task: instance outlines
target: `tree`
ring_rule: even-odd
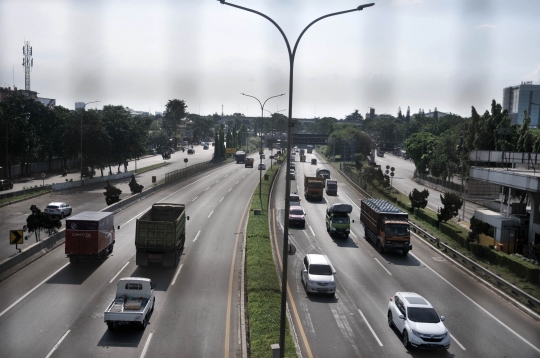
[[[345,121],[347,121],[358,122],[363,120],[363,116],[361,115],[357,109],[352,113],[350,114],[345,117]]]
[[[163,122],[165,127],[171,131],[168,134],[173,138],[175,148],[177,145],[177,135],[181,122],[186,116],[187,112],[186,113],[187,106],[183,100],[175,99],[168,101],[166,105],[165,118]]]
[[[468,238],[470,241],[474,241],[479,242],[479,234],[483,234],[487,235],[492,227],[489,224],[485,223],[473,216],[470,220],[470,227],[471,231],[468,234]]]
[[[414,188],[412,192],[409,195],[409,200],[411,201],[411,205],[413,209],[415,208],[424,209],[427,205],[428,201],[427,199],[429,195],[429,190],[425,189],[421,192],[415,188]]]
[[[31,205],[30,209],[32,213],[26,220],[28,232],[32,233],[33,232],[35,236],[36,242],[40,241],[40,233],[44,226],[45,218],[45,214],[35,205]]]
[[[406,114],[405,119],[406,122],[410,122],[411,117],[410,114],[410,108],[408,105]]]
[[[322,134],[331,134],[334,128],[334,126],[337,121],[338,120],[332,117],[322,117],[324,118],[319,118],[316,122],[316,127],[318,132]]]
[[[122,192],[123,191],[110,184],[108,180],[106,182],[106,187],[104,187],[105,191],[103,194],[105,195],[105,198],[107,205],[111,205],[121,200],[120,199],[119,197]]]
[[[529,115],[528,115],[526,110],[524,110],[524,117],[521,125],[519,128],[518,133],[519,137],[517,142],[516,149],[519,152],[532,152],[533,148],[534,140],[528,128],[530,124],[531,120]]]
[[[136,179],[134,174],[131,175],[131,180],[129,183],[130,191],[134,194],[142,192],[144,186],[137,183]]]
[[[440,195],[441,200],[443,207],[437,215],[439,222],[446,222],[454,217],[458,216],[458,212],[461,208],[463,204],[463,201],[458,195],[451,192],[446,192]]]
[[[399,120],[403,120],[404,119],[401,109],[401,107],[398,107],[398,110],[397,117]]]
[[[359,153],[355,153],[353,157],[354,159],[356,169],[360,171],[362,168],[363,164],[362,162],[366,160],[366,158],[363,154]]]

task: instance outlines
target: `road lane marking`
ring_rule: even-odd
[[[200,230],[199,230],[195,237],[193,241],[194,243],[196,241],[200,233]]]
[[[150,342],[152,338],[153,334],[153,333],[154,332],[150,333],[144,347],[142,352],[140,358],[144,358],[146,355],[149,345]]]
[[[204,190],[206,191],[210,189],[212,187],[208,187]]]
[[[348,196],[348,195],[343,192],[341,193],[346,196],[353,204],[354,205],[359,209],[361,208],[353,202],[355,201]]]
[[[40,283],[12,304],[3,311],[0,313],[0,317],[2,316],[16,305],[42,285],[70,264],[69,262],[68,262],[52,274],[45,279]]]
[[[289,283],[287,283],[287,292],[289,300],[289,305],[290,305],[297,324],[300,331],[300,335],[302,338],[308,357],[313,358],[313,354],[312,353],[302,324],[289,286]],[[283,270],[283,262],[281,259],[281,254],[279,249],[275,227],[276,227],[275,209],[272,209],[272,227],[274,228],[273,233],[275,249],[278,258],[278,262],[280,266],[280,270]],[[293,326],[290,327],[293,328]]]
[[[416,259],[435,274],[448,284],[458,292],[460,293],[471,302],[505,328],[528,345],[535,350],[540,353],[540,349],[535,346],[504,323],[472,299],[442,276],[412,253],[408,253]]]
[[[194,202],[198,197],[197,195],[195,198],[190,201]]]
[[[226,177],[225,178],[229,176],[228,174],[224,176]]]
[[[455,340],[455,343],[459,345],[459,346],[462,350],[466,350],[464,346],[451,334],[449,332],[449,334],[451,337],[454,342]]]
[[[233,189],[231,188],[227,191],[229,192]]]
[[[177,272],[176,272],[172,282],[171,285],[174,285],[177,278],[180,272],[183,265],[184,264],[180,264],[177,270]]]
[[[124,269],[128,266],[129,262],[129,260],[118,272],[109,282],[111,284]]]
[[[224,197],[222,197],[219,202],[221,203],[223,201]]]
[[[241,181],[237,181],[235,185],[239,183]]]
[[[373,335],[377,341],[380,346],[382,347],[383,345],[382,343],[371,326],[363,313],[359,308],[358,310],[362,317],[365,322]]]
[[[392,275],[389,271],[389,269],[388,271],[376,257],[375,259],[380,266],[390,275]]]
[[[214,210],[212,210],[210,214],[209,213],[208,218],[210,218]]]
[[[216,184],[220,182],[220,180],[218,180],[217,179]]]
[[[66,337],[70,332],[70,330],[68,330],[61,338],[51,350],[47,355],[45,358],[47,358],[51,357],[51,356],[59,346]]]
[[[357,237],[351,230],[350,233],[352,236],[355,236],[353,237],[357,239]]]

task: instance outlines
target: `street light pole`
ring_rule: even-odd
[[[82,123],[83,115],[86,104],[97,103],[101,101],[91,101],[93,102],[84,103],[84,104],[81,110],[80,121],[80,153],[81,157],[80,164],[80,170],[81,170],[80,174],[81,186],[83,185],[82,173],[83,163],[83,130]]]
[[[272,98],[283,96],[285,94],[283,94],[272,96],[266,99],[264,103],[262,105],[259,99],[253,96],[242,93],[241,92],[242,95],[250,97],[256,99],[259,103],[261,107],[261,119],[259,137],[260,135],[260,151],[259,155],[260,159],[260,164],[262,164],[263,143],[262,138],[262,133],[263,129],[262,128],[264,113],[264,107],[267,101]],[[262,170],[259,170],[260,175],[259,194],[259,199],[261,199],[262,195]]]
[[[271,168],[273,168],[273,158],[272,160],[273,154],[273,145],[272,145],[270,149],[271,149],[271,158],[270,156],[271,162]],[[268,110],[264,110],[270,113],[272,117],[275,113],[277,113],[285,110],[287,109],[283,109],[281,110],[277,110],[276,112],[272,112]],[[272,141],[273,144],[273,133],[274,130],[272,125],[271,135]]]
[[[293,79],[294,59],[299,42],[306,31],[315,23],[325,18],[355,11],[359,11],[376,4],[372,3],[361,5],[354,9],[329,14],[319,17],[306,26],[297,39],[292,52],[288,39],[283,31],[275,21],[263,13],[244,7],[229,3],[224,0],[219,0],[221,4],[227,5],[256,14],[263,17],[272,23],[279,31],[282,35],[288,50],[290,72],[289,73],[289,97],[288,118],[287,141],[287,171],[290,166],[291,136],[293,100]],[[285,340],[286,301],[287,276],[288,245],[288,235],[289,227],[288,220],[284,220],[283,244],[282,253],[282,270],[281,307],[280,330],[280,357],[284,358]],[[286,179],[285,206],[285,218],[288,218],[290,207],[290,179]]]

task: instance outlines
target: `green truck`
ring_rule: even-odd
[[[352,211],[352,207],[350,204],[342,203],[337,203],[327,208],[326,213],[326,228],[330,236],[337,235],[348,237],[350,230],[350,224],[351,222],[349,215]],[[354,224],[354,219],[352,221]]]
[[[155,262],[160,263],[165,267],[175,267],[179,262],[182,250],[185,242],[186,224],[186,219],[189,220],[189,216],[186,216],[185,211],[186,206],[183,204],[178,204],[156,203],[136,221],[135,245],[136,247],[136,264],[140,266],[148,266],[149,262]]]

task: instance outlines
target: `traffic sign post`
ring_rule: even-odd
[[[186,158],[184,159],[185,167],[187,167],[188,158]]]
[[[9,237],[10,245],[15,245],[19,253],[21,252],[21,248],[20,250],[17,245],[19,244],[23,244],[24,243],[23,230],[10,230],[10,235]]]
[[[44,186],[44,180],[46,176],[46,174],[45,173],[41,173],[42,183],[43,188]]]

